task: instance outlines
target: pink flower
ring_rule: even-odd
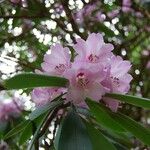
[[[15,98],[11,99],[13,100],[5,101],[6,100],[0,101],[0,120],[5,121],[9,120],[11,118],[15,118],[20,116],[21,112],[23,109],[23,105],[20,100],[21,99]]]
[[[119,56],[112,56],[112,57],[109,62],[110,66],[110,67],[107,71],[107,75],[106,79],[102,82],[103,86],[104,86],[111,90],[109,91],[112,93],[118,93],[125,94],[129,91],[130,85],[130,83],[132,79],[132,76],[127,72],[129,71],[131,67],[131,63],[128,61],[123,61],[123,59]],[[116,100],[104,97],[103,99],[110,108],[114,111],[116,111],[119,105],[119,101],[116,101]]]
[[[96,9],[96,3],[92,4],[93,5],[89,4],[91,5],[86,5],[84,9],[85,11],[86,12],[82,15],[89,16],[91,16],[93,11]]]
[[[17,4],[22,0],[10,0],[12,3]]]
[[[101,22],[105,20],[106,18],[106,16],[99,11],[98,11],[95,16],[96,18],[95,17],[96,20]]]
[[[72,65],[72,68],[68,69],[66,73],[65,72],[65,77],[70,80],[70,85],[68,88],[68,92],[66,97],[68,101],[72,101],[73,103],[78,105],[83,104],[86,97],[90,97],[92,99],[97,100],[97,101],[101,99],[102,95],[104,95],[106,91],[106,90],[101,84],[101,83],[105,78],[105,74],[106,74],[102,66],[97,66],[92,64],[81,62],[77,63],[73,63]]]
[[[120,11],[121,10],[117,9],[115,10],[114,10],[110,12],[107,13],[108,17],[112,19],[116,17],[116,15],[117,17]]]
[[[113,92],[119,92],[123,94],[124,92],[124,94],[128,92],[130,87],[130,85],[129,84],[132,79],[132,77],[129,73],[128,75],[128,71],[129,71],[131,67],[131,63],[129,61],[125,61],[119,56],[113,56],[110,62],[111,68],[110,75],[111,73],[111,80],[115,83],[111,84],[113,85]],[[119,81],[116,82],[116,80],[118,80],[119,78]]]
[[[111,52],[113,49],[114,48],[112,44],[106,44],[103,39],[103,36],[99,33],[95,34],[97,33],[93,33],[89,35],[86,41],[85,41],[82,39],[77,39],[77,44],[74,45],[74,48],[78,55],[76,56],[75,61],[81,61],[85,62],[94,63],[104,62],[112,55]]]
[[[49,89],[50,88],[36,88],[32,91],[31,96],[31,98],[36,105],[36,106],[40,106],[45,104],[49,101],[51,100],[51,93]]]
[[[41,106],[46,104],[54,99],[61,94],[65,93],[66,91],[66,89],[64,88],[36,88],[32,91],[31,96],[31,98],[36,105],[37,106]]]
[[[67,68],[70,68],[71,64],[70,61],[71,57],[69,53],[69,49],[67,48],[63,48],[60,44],[56,44],[56,45],[51,47],[51,54],[45,54],[44,58],[44,62],[42,64],[42,69],[47,73],[50,75],[62,75]]]
[[[120,102],[118,100],[107,97],[103,97],[103,101],[105,102],[106,106],[110,108],[113,112],[116,112],[120,106]]]
[[[73,47],[77,53],[77,55],[74,59],[74,61],[71,65],[70,59],[69,48],[64,48],[59,44],[52,46],[52,50],[51,54],[46,54],[44,58],[44,62],[42,65],[44,72],[36,70],[37,73],[44,74],[62,76],[66,78],[70,81],[68,87],[64,89],[65,88],[35,88],[32,93],[32,99],[37,106],[43,105],[54,99],[57,96],[63,93],[66,93],[66,101],[71,101],[73,104],[86,107],[86,105],[84,101],[86,97],[88,97],[96,101],[103,100],[106,104],[112,111],[116,111],[118,109],[120,102],[114,99],[109,98],[105,96],[105,93],[117,93],[126,94],[129,90],[132,77],[128,72],[131,67],[130,61],[125,61],[119,56],[114,56],[112,52],[113,48],[113,44],[105,43],[103,37],[100,33],[93,33],[89,35],[86,41],[82,39],[77,39],[77,43]]]
[[[73,14],[74,21],[75,19],[77,23],[82,24],[84,21],[83,15],[84,13],[84,9],[80,9],[79,11]]]
[[[149,60],[146,66],[147,69],[150,69],[150,62]]]
[[[87,4],[81,9],[75,13],[74,14],[74,19],[78,22],[76,23],[83,24],[84,22],[84,20],[96,21],[100,21],[100,22],[104,21],[106,17],[105,16],[100,10],[98,10],[100,2],[99,4],[99,1],[97,1],[92,4]]]
[[[127,12],[131,12],[132,10],[131,6],[132,4],[131,0],[123,0],[122,5],[122,11],[126,13]]]
[[[32,91],[31,96],[31,98],[36,105],[37,106],[41,106],[46,104],[52,100],[54,99],[61,94],[64,94],[62,93],[66,92],[64,88],[36,88]]]

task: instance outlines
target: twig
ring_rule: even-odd
[[[17,60],[11,59],[11,57],[2,57],[8,60],[12,61],[19,64],[21,66],[27,67],[28,68],[34,71],[36,69],[38,69],[30,63],[26,61],[26,62],[20,59],[15,59]]]
[[[0,91],[6,90],[6,89],[2,83],[0,83]]]
[[[74,44],[76,41],[74,35],[73,37],[73,32],[67,30],[65,26],[61,21],[60,23],[60,20],[55,19],[51,18],[51,20],[55,21],[57,23],[58,27],[59,27],[64,31],[67,33],[69,33],[71,38]]]
[[[60,106],[54,109],[53,111],[47,120],[42,129],[39,135],[40,138],[44,133],[45,133],[53,119],[54,119],[56,115],[59,110],[67,107],[70,106],[70,103],[66,103],[68,104],[63,104]]]
[[[72,13],[68,6],[69,4],[68,5],[68,0],[61,0],[61,2],[63,6],[65,12],[68,19],[71,24],[74,31],[74,32],[84,39],[85,39],[84,35],[80,32],[78,26],[75,21],[72,15]]]
[[[49,15],[36,15],[32,16],[24,15],[19,16],[11,15],[0,15],[0,19],[31,19],[44,18],[49,18]]]

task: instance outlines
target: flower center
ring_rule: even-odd
[[[115,77],[113,77],[111,76],[112,81],[118,88],[120,85],[120,83],[119,78]]]
[[[79,73],[76,78],[76,80],[79,86],[83,88],[86,88],[89,82],[89,81],[86,77],[84,73]]]
[[[63,64],[60,64],[56,66],[55,69],[59,72],[64,72],[66,68],[67,67]]]
[[[89,61],[94,63],[98,61],[99,59],[100,58],[96,55],[91,54],[88,58]]]

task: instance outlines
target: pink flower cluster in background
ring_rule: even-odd
[[[21,0],[9,0],[13,3],[16,4],[20,3]]]
[[[144,16],[140,13],[142,12],[137,11],[132,8],[132,1],[130,0],[122,0],[122,10],[124,13],[128,13],[132,12],[137,18],[140,18]]]
[[[131,0],[122,0],[122,11],[125,12],[131,12],[132,11],[131,7],[132,3]]]
[[[44,62],[42,64],[42,68],[43,72],[39,72],[49,75],[59,76],[67,78],[70,82],[68,88],[35,88],[32,93],[32,99],[38,106],[46,103],[62,93],[67,92],[66,96],[65,94],[66,101],[70,101],[74,104],[80,106],[86,106],[84,101],[86,97],[88,97],[96,101],[103,101],[111,110],[116,111],[119,106],[119,101],[105,97],[105,93],[120,93],[124,94],[128,92],[130,88],[130,81],[132,80],[132,76],[128,72],[131,67],[131,63],[128,61],[124,61],[120,56],[116,56],[111,52],[114,48],[112,44],[105,43],[103,37],[100,33],[93,33],[88,36],[86,41],[80,38],[76,40],[77,43],[73,45],[73,48],[77,54],[72,63],[71,58],[70,52],[68,47],[63,48],[61,44],[57,44],[51,47],[51,54],[45,54],[44,58]]]
[[[22,101],[18,98],[14,97],[11,99],[6,99],[4,96],[2,100],[2,95],[0,98],[0,121],[8,121],[9,119],[16,118],[20,116],[21,112],[22,111],[24,107]],[[1,94],[3,94],[2,92]]]
[[[99,6],[99,2],[98,1],[94,2],[95,3],[85,5],[83,8],[76,12],[75,11],[74,18],[79,24],[83,24],[84,20],[96,21],[100,21],[100,22],[104,21],[106,17],[99,9],[100,8]]]

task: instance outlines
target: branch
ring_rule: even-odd
[[[72,15],[72,13],[68,6],[69,4],[68,5],[68,0],[61,0],[61,2],[63,6],[65,12],[68,19],[71,24],[74,31],[76,33],[82,38],[85,39],[85,37],[79,30],[78,26],[75,21]]]
[[[34,71],[36,69],[38,69],[30,63],[30,62],[22,60],[18,58],[18,59],[11,57],[5,56],[7,57],[3,57],[3,58],[14,62],[21,66],[28,68]],[[12,58],[14,59],[11,59]]]
[[[40,137],[45,133],[48,128],[50,124],[57,114],[57,113],[59,110],[67,107],[70,106],[70,102],[66,103],[68,104],[63,104],[60,106],[54,109],[53,111],[47,120],[42,129],[40,133],[39,132],[39,137]]]
[[[76,41],[74,35],[73,37],[73,32],[70,31],[66,29],[66,26],[59,20],[61,19],[57,20],[59,19],[55,19],[51,18],[51,20],[55,21],[57,23],[58,27],[59,27],[64,31],[69,34],[70,34],[70,36],[74,44]]]
[[[25,15],[18,16],[12,15],[0,15],[0,19],[31,19],[44,18],[49,18],[49,15],[35,15],[31,16]]]
[[[0,83],[0,91],[6,90],[6,89],[2,83]]]

